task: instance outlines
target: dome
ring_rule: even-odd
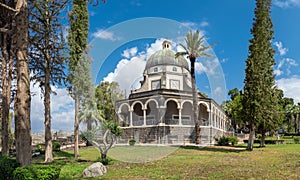
[[[163,49],[156,52],[152,55],[150,57],[147,61],[145,69],[146,70],[152,67],[159,65],[173,65],[183,67],[188,70],[189,70],[189,65],[185,58],[181,56],[180,56],[176,58],[175,57],[176,52],[170,49],[170,45],[168,41],[164,41],[163,44]]]

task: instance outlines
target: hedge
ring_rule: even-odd
[[[43,180],[53,180],[58,179],[60,172],[60,167],[55,166],[51,165],[29,165],[31,166],[26,166],[17,168],[13,173],[13,179],[16,180],[36,180],[34,179]]]
[[[265,140],[265,144],[283,144],[284,142],[284,140]],[[257,139],[253,141],[255,142],[253,143],[257,143],[260,144],[261,140]],[[243,139],[244,143],[248,143],[248,140],[244,140]]]
[[[0,156],[0,180],[12,180],[13,178],[13,172],[18,166],[19,168],[19,163],[14,159],[4,156]]]

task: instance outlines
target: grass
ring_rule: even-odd
[[[95,179],[300,179],[300,144],[286,144],[282,145],[269,145],[265,148],[255,148],[250,152],[245,150],[244,146],[227,148],[219,146],[202,148],[194,147],[183,147],[179,148],[169,155],[158,160],[145,163],[131,163],[112,160],[108,166],[108,173],[104,176]],[[99,160],[99,153],[97,149],[93,148],[80,149],[79,161],[74,160],[72,151],[64,151],[55,154],[55,163],[62,166],[60,179],[81,179],[81,173],[86,167]],[[152,153],[162,151],[169,152],[170,148],[146,147],[132,146],[134,147],[114,147],[109,153],[112,157],[123,152],[123,156],[130,156],[134,157],[134,151],[137,156],[143,152],[147,156]]]

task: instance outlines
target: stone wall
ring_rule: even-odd
[[[190,144],[195,142],[195,128],[192,126],[172,126],[162,125],[164,126],[140,127],[129,127],[123,128],[123,132],[122,137],[118,138],[117,143],[122,144],[128,144],[129,139],[133,138],[136,140],[136,144],[160,144],[181,145],[185,145]],[[208,127],[201,127],[201,144],[204,145],[215,144],[215,138],[221,137],[226,134],[219,129]]]

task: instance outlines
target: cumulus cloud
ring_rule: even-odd
[[[109,40],[113,41],[121,39],[119,38],[121,37],[117,37],[113,32],[102,29],[98,29],[100,30],[96,30],[98,31],[92,34],[92,36],[96,38],[102,39]]]
[[[200,23],[200,27],[205,27],[209,26],[209,23],[207,21],[203,21]]]
[[[273,2],[274,5],[279,7],[282,8],[298,7],[300,7],[300,0],[274,0],[274,4]]]
[[[63,89],[52,87],[53,89],[56,93],[56,95],[52,94],[51,95],[51,121],[52,130],[55,131],[61,130],[65,131],[69,131],[73,130],[74,114],[74,104],[72,99],[65,88]],[[39,85],[33,85],[32,83],[31,88],[31,93],[33,94],[31,98],[31,120],[32,132],[44,132],[44,109],[43,98],[40,90],[38,86]]]
[[[280,60],[277,66],[276,68],[275,66],[274,73],[277,77],[278,76],[285,74],[290,75],[291,73],[291,68],[294,67],[298,66],[298,64],[295,59],[289,58],[282,58],[284,59]]]
[[[286,97],[288,97],[293,98],[295,103],[296,103],[300,102],[300,77],[296,77],[296,76],[294,77],[278,79],[276,82],[277,86],[284,91],[285,98]]]
[[[132,47],[134,48],[127,49],[123,51],[122,56],[128,59],[129,58],[135,56],[138,50],[138,48],[136,47]]]
[[[107,81],[111,82],[114,81],[119,83],[119,85],[120,89],[126,91],[127,96],[131,92],[129,91],[136,89],[140,87],[140,85],[139,81],[143,79],[142,75],[145,68],[146,63],[146,59],[147,59],[155,52],[161,49],[162,49],[162,42],[166,39],[157,39],[155,42],[147,46],[147,49],[144,51],[138,52],[138,48],[136,47],[124,50],[121,55],[125,58],[120,60],[113,72],[110,72],[107,76],[103,78],[103,81]]]
[[[198,29],[199,27],[202,28],[209,26],[209,22],[205,20],[204,20],[199,23],[188,21],[183,22],[181,23],[182,25],[192,29]]]
[[[215,75],[216,73],[216,69],[219,65],[219,60],[216,58],[209,58],[207,59],[202,60],[204,61],[196,62],[195,65],[195,72],[198,74],[206,73],[208,75]]]
[[[282,42],[278,41],[280,42],[274,42],[274,44],[277,48],[279,52],[280,56],[283,56],[287,53],[288,49],[283,47]]]

